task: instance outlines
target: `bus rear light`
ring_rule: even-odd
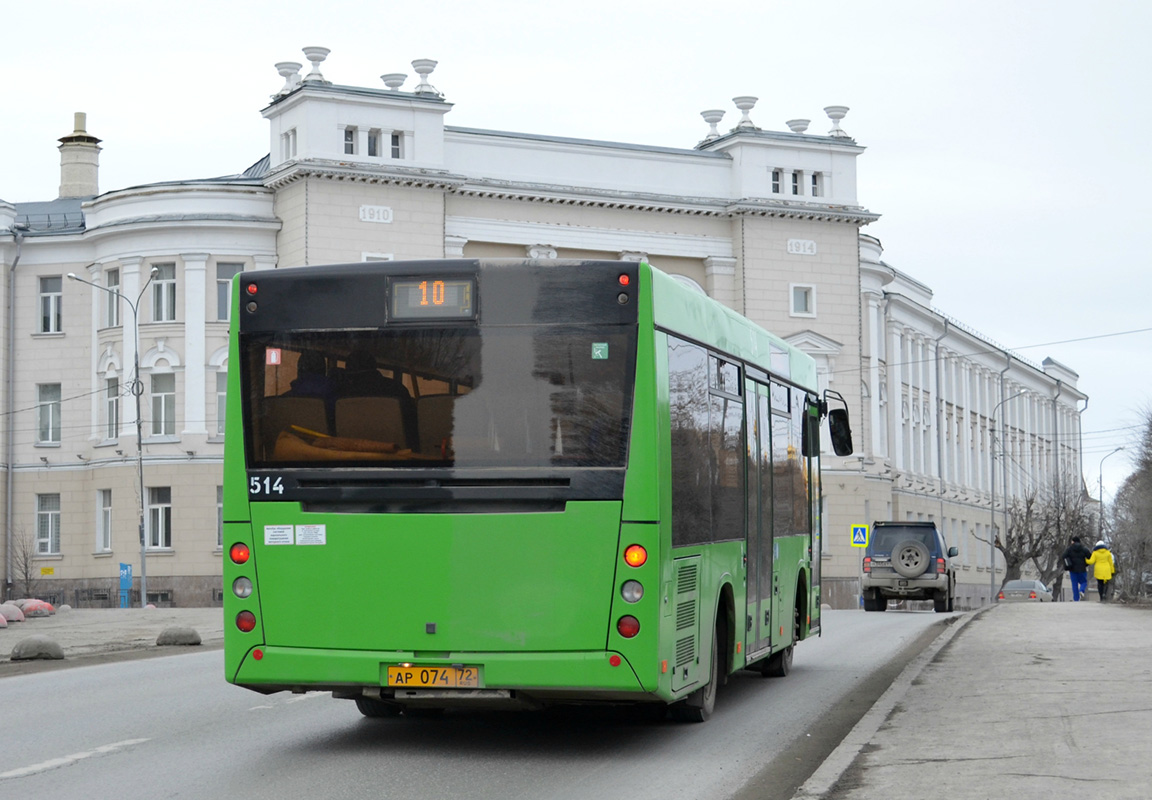
[[[617,623],[617,629],[620,635],[626,638],[633,638],[638,634],[640,627],[639,621],[633,616],[627,615],[620,618]]]
[[[241,565],[247,563],[250,557],[250,549],[245,543],[236,543],[231,546],[229,553],[231,560],[236,564]]]
[[[233,584],[233,591],[235,595],[240,598],[247,598],[252,594],[253,588],[251,580],[244,576],[236,578]]]
[[[261,649],[255,649],[253,652],[253,658],[258,661],[263,659],[264,653]]]
[[[251,632],[256,626],[256,619],[254,614],[249,611],[242,611],[237,616],[235,622],[238,629],[242,632]]]
[[[618,279],[619,285],[627,287],[630,283],[630,276],[627,274],[620,274]]]
[[[863,573],[871,573],[871,564],[872,560],[871,557],[865,557],[863,560]]]
[[[624,600],[629,603],[636,603],[643,597],[644,591],[641,583],[634,580],[627,580],[621,588],[621,594]]]
[[[619,655],[613,654],[609,659],[609,664],[613,667],[618,667],[622,663],[622,659]]]
[[[258,290],[256,283],[250,283],[246,286],[246,290],[249,295],[256,295]]]
[[[643,565],[647,560],[647,554],[646,550],[642,545],[634,544],[627,547],[624,553],[624,560],[630,566],[635,568]]]

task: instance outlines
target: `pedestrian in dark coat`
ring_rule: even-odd
[[[1062,556],[1065,568],[1069,573],[1072,585],[1073,597],[1074,602],[1078,602],[1086,592],[1087,586],[1087,560],[1093,553],[1082,543],[1080,537],[1072,537],[1069,547],[1064,551]]]

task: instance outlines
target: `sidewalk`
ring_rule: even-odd
[[[167,628],[175,626],[192,627],[201,637],[201,648],[223,647],[223,610],[218,608],[130,609],[75,609],[59,611],[51,617],[29,618],[22,622],[10,622],[7,628],[0,629],[0,677],[59,666],[93,663],[143,655],[174,653],[188,651],[187,647],[156,647],[157,636]],[[44,635],[62,646],[65,660],[12,662],[9,657],[17,642],[34,635]]]
[[[949,800],[1071,797],[1148,800],[1152,791],[1152,609],[1091,602],[1047,604],[1009,604],[971,612],[944,633],[908,667],[825,762],[795,794],[793,800],[918,800],[945,795]]]

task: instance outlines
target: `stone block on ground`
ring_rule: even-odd
[[[170,626],[161,632],[156,641],[157,646],[177,645],[192,646],[201,645],[201,638],[199,634],[195,629],[185,626]]]
[[[57,642],[45,635],[33,635],[20,641],[13,647],[10,657],[11,661],[20,661],[41,659],[48,660],[59,660],[64,658],[63,650]]]

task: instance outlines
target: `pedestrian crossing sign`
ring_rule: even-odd
[[[869,527],[868,525],[852,525],[852,546],[857,547],[867,547]]]

